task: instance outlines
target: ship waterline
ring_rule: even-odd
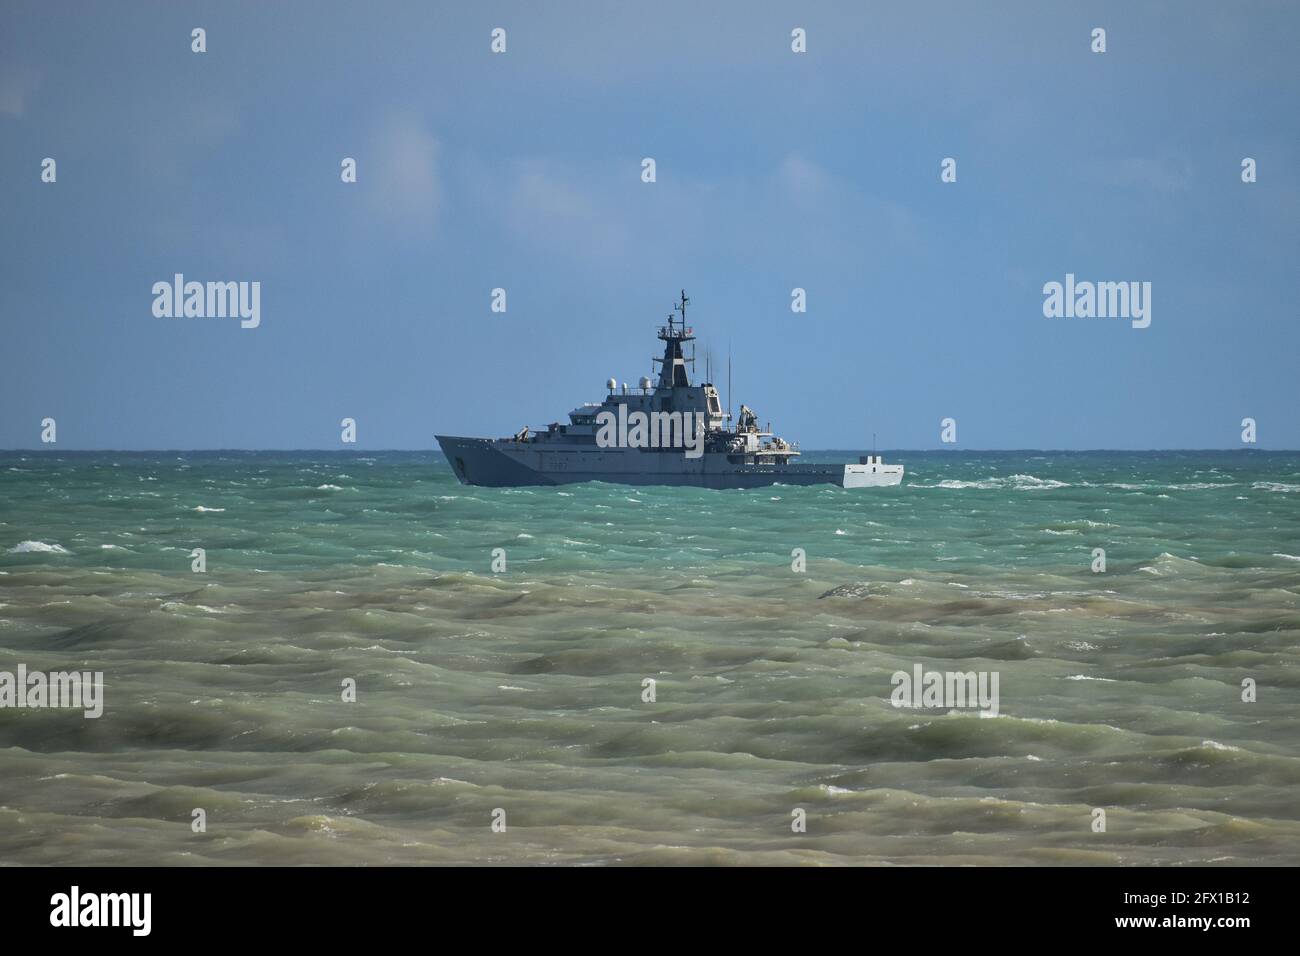
[[[715,489],[764,487],[776,484],[795,485],[832,484],[848,488],[897,485],[903,480],[903,466],[885,465],[875,456],[864,456],[861,464],[826,464],[792,463],[739,464],[728,461],[726,455],[704,455],[692,461],[673,448],[653,451],[633,448],[556,448],[521,442],[439,435],[436,439],[458,478],[466,484],[493,487],[512,487],[600,481],[633,485],[691,486]]]

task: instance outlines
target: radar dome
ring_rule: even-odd
[[[649,389],[651,386],[651,378],[643,376],[640,381],[640,387],[643,389]]]
[[[617,382],[615,378],[610,378],[607,382],[607,389],[611,391],[615,390],[617,386]]]

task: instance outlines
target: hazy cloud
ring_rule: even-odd
[[[387,118],[373,137],[367,152],[359,157],[358,181],[366,188],[371,212],[386,223],[409,229],[433,228],[443,201],[439,170],[441,146],[419,117],[397,113]]]
[[[1184,157],[1174,156],[1165,158],[1143,157],[1128,157],[1099,164],[1096,168],[1098,178],[1108,185],[1145,187],[1167,193],[1184,191],[1190,188],[1194,177],[1191,162]]]
[[[11,67],[0,73],[0,115],[6,115],[18,118],[24,114],[27,100],[38,85],[38,78],[33,71],[18,67]]]

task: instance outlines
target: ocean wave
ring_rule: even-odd
[[[226,508],[212,508],[200,505],[192,509],[193,511],[201,513],[216,512],[224,512]]]
[[[1069,483],[1053,479],[1044,479],[1031,475],[1016,474],[1011,476],[1009,480],[1017,490],[1043,490],[1070,487]]]
[[[167,601],[159,605],[159,610],[170,610],[178,608],[199,610],[211,614],[223,614],[228,613],[227,611],[200,604],[196,604],[192,605],[177,601]]]
[[[1185,571],[1206,571],[1206,566],[1192,558],[1185,558],[1161,551],[1150,565],[1139,567],[1138,571],[1160,576]]]
[[[1239,752],[1242,748],[1236,746],[1223,744],[1215,741],[1207,739],[1202,741],[1201,746],[1214,750],[1224,751]]]
[[[1081,482],[1082,486],[1087,487],[1109,488],[1133,491],[1189,491],[1218,489],[1238,486],[1238,482],[1188,482],[1182,483],[1136,482]]]
[[[928,487],[950,489],[969,489],[990,490],[999,489],[1022,490],[1047,490],[1070,487],[1070,483],[1023,474],[1015,474],[1007,477],[997,477],[975,480],[945,479],[932,485],[913,483],[915,487]]]
[[[1290,493],[1300,491],[1300,484],[1295,484],[1271,481],[1262,481],[1253,483],[1252,488],[1256,490],[1262,490],[1277,493]]]
[[[57,544],[51,544],[40,541],[26,540],[8,550],[8,554],[39,553],[70,554],[68,550]]]

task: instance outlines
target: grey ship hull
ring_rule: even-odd
[[[790,464],[745,464],[732,462],[726,453],[706,453],[695,459],[688,459],[679,451],[634,448],[548,447],[543,444],[500,439],[435,436],[458,479],[464,484],[491,487],[555,485],[594,481],[634,485],[690,486],[719,489],[762,487],[775,484],[794,485],[832,484],[847,487],[900,484],[903,470],[898,466],[882,466],[879,471],[858,465],[794,463]]]

